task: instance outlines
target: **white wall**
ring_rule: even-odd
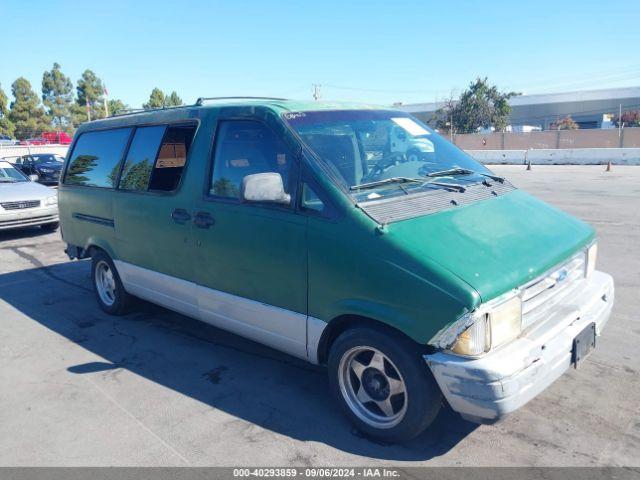
[[[66,156],[69,145],[42,145],[20,146],[17,145],[13,146],[4,145],[0,144],[0,158],[7,157],[12,157],[26,155],[30,153],[48,153]]]
[[[466,150],[466,152],[480,162],[488,164],[526,164],[529,160],[533,164],[577,164],[592,165],[605,164],[610,161],[614,164],[623,165],[640,165],[640,148],[585,148],[581,149],[543,149],[521,150]]]

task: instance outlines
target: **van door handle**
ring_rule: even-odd
[[[199,212],[195,215],[193,223],[199,228],[203,228],[207,229],[211,226],[214,225],[215,221],[213,217],[207,212]]]
[[[190,220],[191,218],[190,214],[184,209],[180,208],[176,208],[171,214],[171,218],[175,221],[174,222],[179,224],[183,224]]]

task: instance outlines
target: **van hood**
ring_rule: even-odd
[[[388,229],[392,241],[413,257],[430,264],[436,264],[462,279],[478,292],[483,302],[490,300],[541,275],[590,243],[596,235],[593,228],[581,221],[543,202],[520,190],[514,190],[508,194],[445,211],[391,224]]]
[[[28,182],[4,183],[0,183],[0,202],[26,201],[29,200],[42,200],[48,197],[56,195],[56,191],[35,182],[27,181]]]

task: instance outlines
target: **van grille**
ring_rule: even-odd
[[[576,290],[584,279],[586,258],[585,252],[581,252],[565,263],[527,285],[522,294],[522,325],[524,329],[543,317],[550,309]]]
[[[8,210],[15,210],[22,209],[35,208],[40,206],[40,200],[25,200],[27,201],[22,201],[6,202],[0,203],[3,209]]]

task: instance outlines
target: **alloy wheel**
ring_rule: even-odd
[[[408,397],[405,383],[400,372],[390,359],[380,351],[372,347],[364,346],[359,346],[349,349],[341,358],[339,369],[339,381],[341,393],[352,412],[360,419],[372,427],[384,429],[393,427],[402,421],[406,412]]]

